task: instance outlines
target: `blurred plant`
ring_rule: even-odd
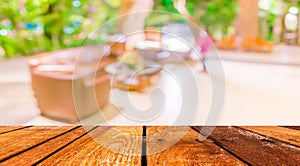
[[[118,10],[121,4],[121,0],[103,0],[99,1],[79,0],[62,1],[58,0],[0,0],[0,56],[9,57],[20,55],[31,55],[38,52],[55,50],[65,48],[81,46],[84,42],[90,33],[94,32],[105,22],[110,19],[118,16]],[[202,26],[207,27],[210,33],[220,29],[225,35],[228,31],[228,28],[231,24],[235,16],[236,0],[189,0],[187,3],[187,9],[199,22]],[[167,14],[153,17],[149,16],[147,20],[147,25],[151,25],[162,26],[159,24],[166,24],[170,20],[183,23],[186,21],[178,17],[172,17]],[[160,10],[179,14],[178,11],[174,8],[172,0],[155,0],[155,10]],[[97,34],[95,38],[89,40],[89,44],[104,43],[105,34]],[[115,31],[111,25],[108,29]]]
[[[300,1],[288,0],[259,0],[259,5],[260,13],[259,11],[260,23],[260,31],[261,35],[265,37],[265,39],[270,40],[268,41],[273,41],[274,36],[273,27],[274,29],[276,19],[280,18],[281,20],[281,22],[283,22],[284,16],[292,6],[295,7],[297,7],[299,11],[300,3]]]
[[[81,46],[87,38],[89,34],[97,30],[102,23],[118,15],[118,9],[120,6],[120,0],[105,0],[99,1],[77,0],[68,1],[52,0],[0,0],[0,49],[3,57],[10,57],[20,55],[30,55],[38,52],[55,50],[65,48]],[[103,43],[103,40],[100,35],[93,39],[95,43]]]
[[[195,19],[199,21],[200,26],[206,28],[211,35],[215,35],[216,32],[221,32],[223,36],[230,32],[232,25],[237,13],[238,1],[236,0],[189,0],[186,2],[186,6],[189,12]],[[159,10],[166,11],[179,14],[178,12],[174,7],[172,0],[157,0],[154,9]],[[158,17],[154,18],[147,23],[155,26],[155,22],[162,22],[161,19],[166,21],[174,19],[178,19],[178,22],[186,22],[177,18],[169,18],[168,14]]]

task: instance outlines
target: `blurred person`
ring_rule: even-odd
[[[197,42],[196,45],[199,49],[200,54],[201,52],[202,58],[201,56],[201,61],[203,65],[203,69],[202,71],[206,73],[207,71],[205,63],[206,58],[206,53],[212,48],[213,40],[212,36],[209,36],[208,33],[207,28],[203,28],[205,29],[201,31],[201,29],[199,32],[198,26],[191,25],[192,31]],[[193,24],[198,25],[198,24],[197,20],[193,19],[195,18],[191,16],[186,7],[186,0],[174,0],[174,6],[183,17],[188,20],[188,24]],[[197,29],[192,29],[195,27],[197,27]]]
[[[203,72],[207,73],[207,69],[205,64],[206,58],[206,53],[212,48],[213,42],[214,41],[213,37],[208,34],[207,30],[203,30],[203,31],[199,33],[199,35],[197,39],[197,46],[198,46],[200,50],[199,50],[201,54],[202,55],[201,60],[203,64]]]

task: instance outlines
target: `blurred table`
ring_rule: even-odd
[[[97,165],[296,165],[300,163],[300,127],[226,127],[216,127],[212,134],[206,140],[199,142],[198,139],[201,127],[191,127],[184,136],[175,144],[169,148],[156,154],[142,156],[151,149],[167,144],[182,127],[152,126],[143,127],[133,126],[129,127],[95,126],[88,127],[76,126],[61,127],[55,126],[50,127],[32,126],[0,126],[0,165]],[[112,147],[117,147],[124,152],[129,152],[126,155],[114,152],[97,143],[94,139],[103,140]],[[154,139],[146,139],[160,132],[167,128],[173,128],[168,134]],[[130,139],[121,134],[116,134],[116,130],[120,132],[139,139]]]

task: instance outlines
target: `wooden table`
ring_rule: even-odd
[[[111,127],[95,126],[91,127],[71,126],[60,127],[56,126],[51,127],[25,126],[2,126],[0,129],[0,165],[88,165],[300,165],[300,127],[217,127],[209,137],[210,138],[200,142],[198,140],[201,127],[191,127],[181,140],[169,148],[156,154],[150,155],[142,155],[152,150],[165,145],[177,135],[183,127],[150,126],[144,127]],[[118,148],[124,152],[128,152],[128,155],[113,152],[95,141],[96,140],[104,141],[110,146]],[[165,130],[167,128],[172,129],[161,138],[152,136]],[[135,137],[143,139],[129,139],[121,134],[116,133],[116,131]]]

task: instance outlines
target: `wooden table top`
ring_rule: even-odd
[[[111,127],[95,126],[91,127],[71,126],[60,127],[56,126],[2,126],[0,129],[0,165],[84,165],[299,165],[300,161],[300,127],[216,127],[212,134],[205,141],[198,141],[200,131],[201,127],[194,127],[188,128],[186,134],[176,143],[172,146],[158,153],[149,155],[149,152],[166,145],[179,134],[184,127],[151,126],[143,127]],[[109,146],[126,153],[120,153],[114,152],[97,141],[104,142]],[[162,136],[154,136],[167,128],[171,129]],[[125,137],[120,133],[125,133],[133,137]],[[143,138],[141,139],[128,139],[130,138]]]

